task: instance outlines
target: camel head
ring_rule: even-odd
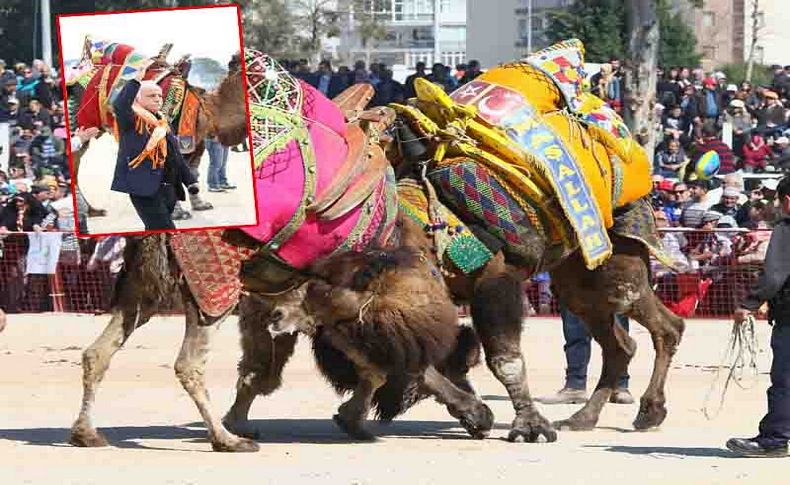
[[[226,146],[234,146],[240,144],[247,136],[247,117],[245,103],[245,92],[241,71],[236,71],[228,74],[222,81],[216,91],[207,96],[207,104],[216,134],[219,138],[220,143]]]

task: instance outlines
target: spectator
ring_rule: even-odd
[[[657,100],[663,105],[668,107],[678,105],[681,97],[681,90],[679,85],[675,82],[673,82],[672,75],[672,70],[669,77],[665,77],[663,69],[659,68],[658,74],[657,93]],[[673,71],[677,72],[676,69]]]
[[[780,101],[777,93],[773,91],[765,91],[764,95],[765,103],[756,113],[758,128],[770,128],[785,125],[786,119],[785,110]]]
[[[741,211],[741,205],[738,203],[740,198],[741,194],[735,187],[725,187],[722,194],[721,202],[712,206],[711,210],[719,213],[725,216],[735,217]],[[733,223],[737,221],[734,218]]]
[[[47,211],[35,197],[29,193],[21,193],[14,196],[10,202],[0,212],[0,233],[22,231],[42,231],[41,225],[47,215]]]
[[[743,168],[746,173],[763,172],[768,162],[772,157],[772,150],[765,142],[762,136],[753,133],[750,140],[743,148]]]
[[[687,134],[692,131],[696,134],[702,122],[701,116],[702,115],[699,96],[697,95],[696,90],[693,85],[686,85],[684,88],[683,95],[680,102],[680,106],[682,111],[684,121],[683,125],[686,129]]]
[[[365,62],[360,60],[355,63],[353,72],[354,78],[354,84],[363,83],[370,83],[371,81],[370,76],[366,68]]]
[[[446,67],[440,63],[434,63],[431,74],[427,76],[428,80],[440,86],[448,93],[452,92],[456,88],[455,79],[450,76]]]
[[[677,140],[681,140],[681,143],[687,142],[689,129],[687,122],[684,116],[680,105],[676,104],[670,107],[670,108],[663,117],[662,124],[663,133],[665,137]]]
[[[663,176],[669,178],[678,178],[679,172],[688,162],[686,155],[677,139],[670,139],[665,145],[666,148],[660,151],[657,158],[658,172]]]
[[[703,90],[701,94],[701,112],[706,122],[709,121],[715,124],[717,124],[721,113],[722,101],[720,93],[717,90],[717,84],[714,78],[706,78],[703,84]]]
[[[18,123],[19,126],[26,129],[32,129],[43,126],[50,126],[51,120],[49,111],[43,107],[40,101],[36,98],[30,100],[28,108],[19,114]]]
[[[373,107],[380,106],[384,106],[390,103],[403,103],[405,99],[404,94],[404,88],[402,84],[394,80],[392,71],[386,69],[381,72],[381,80],[378,85],[374,96],[370,104]]]
[[[414,88],[414,84],[416,79],[421,78],[426,78],[427,76],[425,71],[426,67],[425,63],[421,61],[416,63],[415,69],[415,73],[407,77],[405,83],[404,90],[404,94],[406,98],[412,98],[416,97],[416,92]]]
[[[688,183],[691,199],[691,203],[686,206],[681,215],[681,222],[684,227],[696,228],[700,226],[704,213],[713,205],[708,200],[707,195],[710,186],[707,180],[695,180]]]
[[[339,75],[333,72],[330,61],[324,60],[319,63],[319,69],[314,76],[309,76],[308,78],[311,84],[326,96],[331,99],[335,97],[348,87],[344,79]]]
[[[774,165],[780,170],[786,171],[790,170],[790,139],[785,136],[781,136],[774,141],[773,149],[776,158]]]
[[[697,144],[693,160],[695,165],[701,156],[712,150],[718,154],[720,162],[719,174],[724,175],[734,172],[736,170],[735,159],[733,152],[725,143],[718,138],[718,132],[715,126],[711,121],[707,121],[702,128],[702,140]]]
[[[460,79],[460,85],[470,82],[478,77],[482,74],[479,61],[475,60],[471,60],[468,64],[463,76]]]
[[[729,106],[724,115],[724,121],[732,125],[733,135],[733,152],[737,155],[743,155],[743,147],[749,138],[750,133],[752,129],[752,120],[751,116],[746,110],[744,101],[739,99],[734,99],[729,102]]]

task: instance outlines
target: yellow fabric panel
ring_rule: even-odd
[[[493,68],[483,74],[477,79],[507,87],[521,94],[532,103],[535,109],[542,113],[561,109],[565,103],[558,88],[543,72],[526,63],[515,63]]]
[[[594,141],[585,131],[584,126],[561,114],[544,116],[544,122],[551,127],[552,131],[562,139],[581,169],[597,203],[606,228],[610,228],[613,224],[612,207],[612,167],[604,146]]]

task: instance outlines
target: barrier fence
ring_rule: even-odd
[[[653,261],[653,284],[658,295],[671,310],[684,317],[715,318],[729,318],[740,300],[758,277],[771,231],[690,231],[679,228],[662,230],[668,252],[672,254],[673,240],[685,239],[686,246],[696,248],[693,254],[704,254],[698,264],[688,259],[689,251],[674,253],[683,271],[675,272]],[[97,239],[80,239],[60,248],[57,263],[53,274],[27,274],[28,265],[27,256],[31,246],[27,233],[9,233],[0,236],[0,306],[8,313],[54,312],[100,314],[109,311],[118,264],[113,267],[113,262],[99,260],[89,269],[88,262],[97,245]],[[551,293],[548,279],[539,275],[527,283],[525,305],[531,315],[555,315],[559,312],[557,302]],[[181,313],[180,302],[176,302],[174,307],[162,309],[166,313]]]

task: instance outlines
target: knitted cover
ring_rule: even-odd
[[[398,183],[399,204],[405,215],[419,224],[430,234],[441,231],[441,236],[447,239],[446,245],[442,244],[437,245],[439,261],[443,261],[445,257],[464,273],[468,274],[484,266],[494,256],[491,252],[468,228],[457,216],[438,201],[429,201],[425,193],[425,187],[416,181],[408,180],[403,180]],[[441,215],[439,220],[430,220],[429,203],[434,203],[438,205],[438,210]]]

